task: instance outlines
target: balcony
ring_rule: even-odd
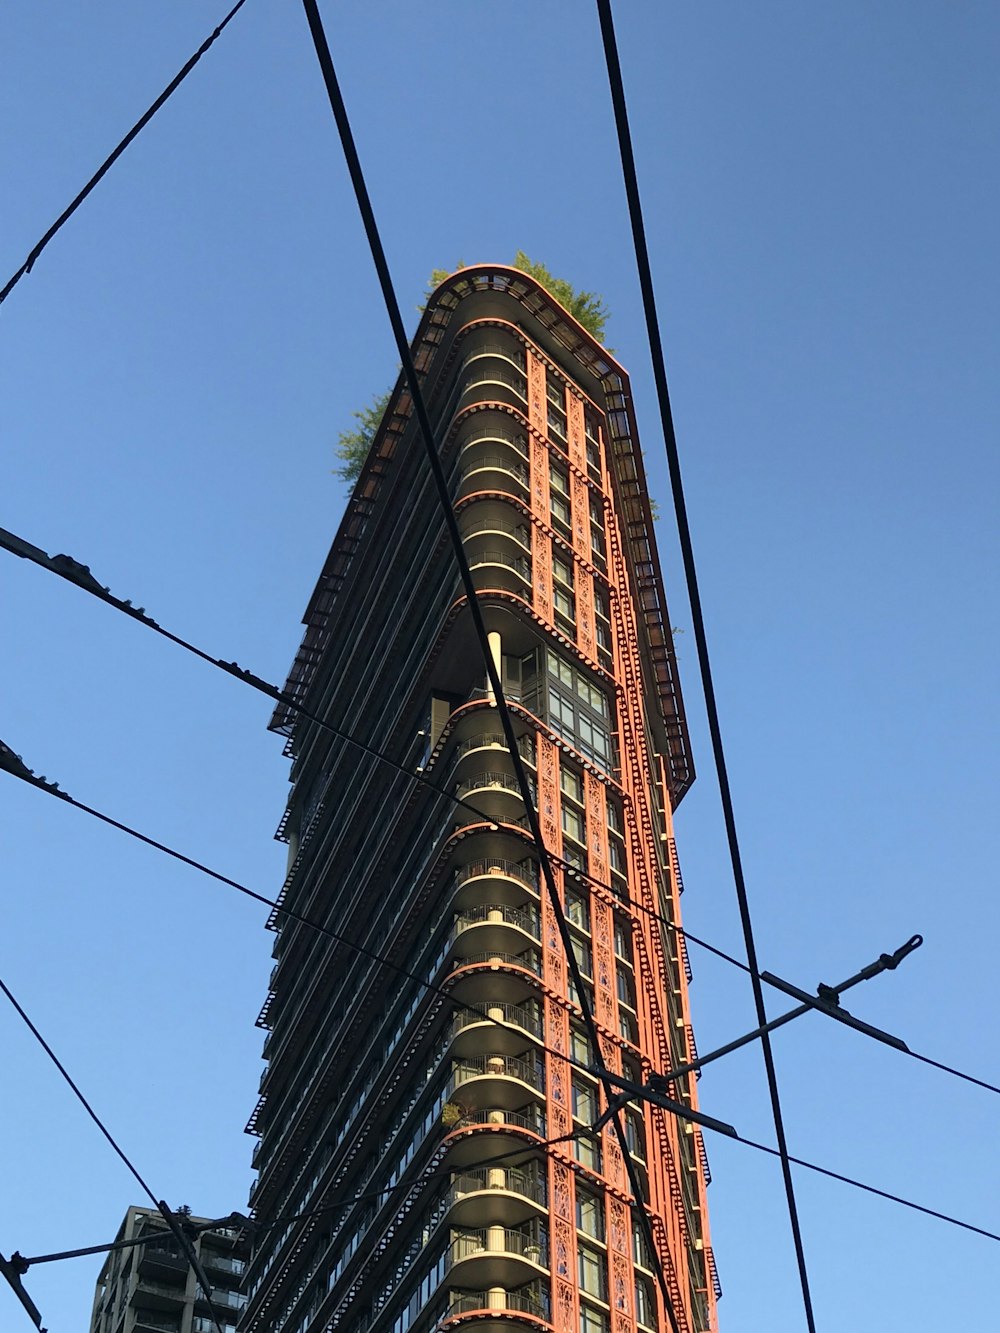
[[[472,1292],[454,1292],[448,1313],[448,1318],[468,1314],[508,1313],[512,1312],[528,1314],[542,1320],[549,1320],[550,1304],[549,1294],[539,1281],[517,1290],[507,1290],[501,1288]],[[509,1322],[503,1326],[509,1328]]]
[[[527,1156],[535,1145],[523,1132],[527,1130],[543,1139],[545,1135],[545,1116],[541,1107],[530,1103],[518,1109],[502,1109],[492,1106],[476,1110],[452,1104],[460,1113],[457,1119],[448,1125],[448,1132],[454,1135],[448,1145],[447,1164],[458,1172],[473,1169],[487,1157],[523,1151]]]
[[[136,1330],[152,1330],[156,1333],[180,1333],[181,1323],[180,1316],[172,1319],[160,1311],[137,1309],[134,1316],[134,1322]]]
[[[186,1271],[183,1271],[185,1282],[176,1285],[154,1281],[140,1275],[137,1286],[130,1292],[129,1303],[134,1307],[140,1305],[151,1311],[173,1311],[183,1306],[186,1294]]]
[[[453,1061],[452,1091],[462,1090],[456,1100],[473,1109],[487,1105],[515,1109],[523,1106],[533,1094],[544,1095],[544,1073],[539,1063],[531,1059],[497,1053],[477,1056],[467,1056]]]
[[[454,1284],[488,1288],[517,1286],[538,1279],[548,1263],[546,1236],[542,1228],[536,1226],[526,1230],[492,1225],[488,1227],[464,1231],[453,1239],[451,1246],[451,1268],[448,1280]]]
[[[474,1055],[482,1051],[484,1046],[503,1054],[516,1054],[525,1051],[525,1034],[542,1039],[542,1022],[537,1010],[525,1004],[503,1003],[486,1003],[481,1008],[481,1012],[466,1010],[458,1011],[453,1020],[453,1051],[456,1056]]]
[[[455,955],[459,958],[493,952],[519,955],[539,941],[539,924],[538,911],[533,904],[518,907],[497,903],[490,903],[466,908],[456,917],[453,937]]]
[[[547,1193],[545,1178],[539,1171],[510,1168],[488,1167],[466,1171],[455,1176],[447,1200],[450,1223],[455,1226],[474,1227],[500,1226],[505,1227],[518,1227],[539,1219],[546,1209]]]
[[[538,983],[533,979],[541,976],[541,958],[538,950],[533,948],[517,953],[495,950],[468,953],[453,960],[450,973],[452,990],[456,1000],[472,1006],[487,1006],[501,1003],[520,1004],[538,995]],[[467,942],[476,932],[464,932]]]
[[[138,1262],[138,1271],[142,1276],[175,1278],[179,1275],[187,1276],[188,1260],[173,1250],[150,1243],[140,1247]]]
[[[504,434],[501,426],[494,431],[484,432],[469,439],[462,445],[458,470],[456,500],[483,491],[494,491],[511,495],[526,502],[529,495],[529,475],[527,465],[527,446],[515,437]]]
[[[530,595],[532,579],[531,560],[516,551],[500,549],[496,543],[493,550],[484,546],[467,551],[467,559],[477,590],[490,589],[500,589],[511,592],[523,597]]]

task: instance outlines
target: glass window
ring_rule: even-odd
[[[637,1322],[651,1329],[656,1328],[656,1308],[652,1284],[640,1274],[636,1274],[635,1283],[635,1306]]]
[[[550,497],[550,503],[552,516],[557,522],[557,526],[561,524],[568,528],[570,524],[570,507],[568,501],[557,492],[553,490]]]
[[[580,1333],[609,1333],[609,1317],[605,1312],[590,1306],[585,1302],[581,1302],[580,1309]]]
[[[574,1117],[589,1125],[597,1118],[597,1106],[595,1088],[574,1076],[572,1080],[572,1112]]]
[[[586,931],[590,931],[589,901],[583,894],[571,889],[567,888],[565,892],[565,912],[568,920],[581,929]]]
[[[585,840],[583,816],[570,805],[564,803],[562,807],[562,826],[564,834],[584,845]]]
[[[568,473],[566,469],[553,461],[550,461],[550,487],[554,490],[569,498],[569,488]]]
[[[606,1272],[606,1259],[604,1255],[581,1244],[578,1252],[579,1274],[579,1283],[581,1290],[601,1299],[605,1298],[607,1289]]]
[[[576,1193],[576,1217],[578,1230],[597,1240],[603,1240],[605,1233],[605,1220],[604,1199],[578,1187]]]
[[[577,802],[583,804],[583,785],[582,776],[571,768],[563,765],[560,772],[560,784],[562,792]]]
[[[571,1055],[574,1060],[590,1065],[591,1059],[590,1042],[585,1033],[576,1027],[571,1027],[570,1038]]]
[[[560,554],[553,554],[553,571],[554,577],[570,588],[574,587],[573,568],[571,560]]]

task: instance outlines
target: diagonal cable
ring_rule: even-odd
[[[767,1017],[728,776],[684,493],[651,273],[621,71],[610,0],[597,0],[630,218],[670,477],[671,487],[713,753],[716,768],[744,941],[758,1022],[764,1026]],[[817,1333],[771,1043],[767,1032],[762,1033],[761,1044],[807,1325],[810,1333]]]
[[[246,0],[238,1],[116,147],[72,201],[32,249],[24,262],[0,291],[0,304],[4,301],[24,275],[29,273],[42,252],[57,233],[75,212],[114,164],[187,76],[242,7]]]
[[[187,1255],[211,1310],[211,1316],[217,1333],[223,1333],[212,1303],[211,1287],[189,1238],[185,1236],[172,1212],[163,1201],[157,1199],[150,1187],[107,1128],[59,1058],[3,980],[0,977],[0,988],[36,1040],[83,1107],[87,1114],[154,1206],[162,1214]]]
[[[147,627],[201,660],[304,717],[356,749],[443,796],[484,822],[493,822],[491,816],[422,772],[414,772],[388,755],[333,724],[275,685],[237,664],[216,657],[160,625],[144,609],[114,595],[96,579],[88,567],[66,555],[52,556],[13,533],[0,527],[0,547],[29,560]],[[622,895],[620,888],[604,881],[560,857],[550,853],[566,874],[615,895],[627,906],[650,917],[677,936],[745,972],[751,972],[747,964],[628,894]],[[1000,1091],[1000,1086],[908,1048],[904,1054],[940,1071],[997,1095]],[[761,980],[774,987],[776,982],[765,972],[760,974]]]
[[[572,940],[539,823],[530,782],[517,746],[517,739],[497,666],[493,659],[473,577],[467,559],[406,333],[329,47],[316,0],[303,0],[303,5],[367,237],[415,414],[465,591],[474,628],[481,649],[533,840],[536,846],[552,910],[563,945],[567,966],[576,986],[579,1007],[592,1044],[606,1098],[611,1102],[615,1094],[600,1047],[599,1036],[581,971],[572,947]],[[681,1331],[643,1197],[642,1185],[629,1149],[621,1114],[616,1111],[612,1121],[636,1204],[635,1210],[651,1255],[673,1333]]]

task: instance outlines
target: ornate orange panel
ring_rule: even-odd
[[[567,408],[567,433],[570,461],[583,472],[587,472],[586,446],[584,422],[584,404],[573,392],[566,392]]]

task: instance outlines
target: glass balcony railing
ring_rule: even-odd
[[[448,1200],[450,1204],[470,1194],[494,1190],[519,1195],[542,1207],[547,1206],[547,1188],[545,1178],[538,1173],[509,1168],[505,1169],[483,1168],[464,1172],[454,1177]]]
[[[464,1231],[453,1239],[451,1251],[453,1262],[490,1253],[515,1254],[532,1262],[543,1265],[547,1264],[547,1245],[545,1236],[540,1231],[526,1232],[519,1229],[500,1227],[489,1227]]]

